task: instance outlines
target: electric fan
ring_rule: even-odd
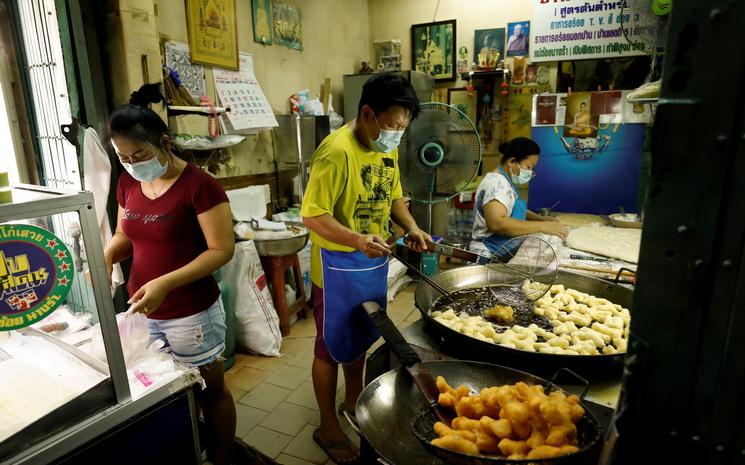
[[[432,233],[432,204],[439,202],[448,201],[461,192],[476,176],[481,160],[482,146],[478,133],[474,125],[466,115],[455,107],[443,103],[429,102],[421,104],[420,114],[411,124],[404,135],[399,150],[399,168],[403,188],[412,201],[427,204],[427,232]]]
[[[427,205],[427,232],[432,230],[432,205],[438,202],[448,201],[465,189],[476,176],[481,161],[482,145],[475,126],[465,114],[453,106],[432,102],[421,104],[421,112],[405,133],[399,149],[399,166],[402,185],[412,200]],[[503,253],[494,254],[488,266],[489,280],[495,287],[490,287],[495,296],[503,302],[510,303],[515,299],[533,301],[541,297],[550,288],[557,276],[557,258],[551,246],[541,239],[530,236],[521,236],[507,241],[502,247]]]

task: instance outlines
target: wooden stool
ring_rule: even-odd
[[[282,256],[260,257],[263,269],[271,286],[271,291],[273,302],[279,317],[281,333],[284,337],[290,334],[290,326],[289,319],[292,314],[297,313],[299,318],[306,318],[306,310],[309,310],[304,290],[304,286],[298,256],[297,254]],[[294,286],[296,290],[296,300],[288,309],[285,293],[285,280],[286,270],[292,267],[292,271],[294,278]]]

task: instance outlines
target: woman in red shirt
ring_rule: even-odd
[[[174,155],[168,128],[163,120],[147,105],[163,101],[159,85],[147,85],[132,94],[130,102],[114,111],[108,120],[108,133],[113,147],[126,171],[119,178],[117,192],[119,206],[116,232],[104,253],[109,272],[114,264],[132,256],[132,267],[127,285],[133,310],[147,315],[151,341],[162,340],[175,359],[198,367],[207,385],[198,397],[212,440],[211,460],[217,465],[228,464],[236,424],[235,409],[232,397],[224,382],[222,353],[225,346],[225,315],[219,300],[220,291],[212,274],[231,259],[234,249],[234,238],[230,206],[224,190],[212,177]]]

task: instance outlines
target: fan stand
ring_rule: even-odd
[[[445,155],[445,149],[437,142],[430,142],[421,147],[419,154],[419,161],[424,165],[431,169],[431,173],[428,180],[429,182],[429,198],[427,204],[427,233],[432,235],[432,213],[433,197],[435,189],[435,178],[436,168],[443,162]]]

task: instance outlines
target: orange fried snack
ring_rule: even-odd
[[[480,452],[485,453],[489,453],[500,452],[499,443],[500,445],[500,438],[498,438],[493,435],[488,431],[481,429],[476,435],[476,444]]]
[[[458,416],[461,416],[474,419],[479,419],[483,416],[487,415],[487,409],[479,396],[464,396],[456,403],[455,409]]]
[[[475,432],[481,430],[481,423],[477,420],[459,416],[452,420],[451,427],[456,430],[467,430]]]
[[[472,442],[476,443],[476,434],[469,430],[455,430],[450,427],[439,421],[434,424],[434,431],[438,437],[444,437],[450,435],[459,435],[465,439]]]
[[[526,455],[529,451],[529,447],[525,441],[517,441],[505,438],[499,441],[499,448],[502,453],[506,456],[511,456],[517,454],[522,455]]]
[[[441,393],[439,403],[455,410],[458,415],[449,426],[439,422],[434,425],[435,433],[440,437],[431,443],[460,452],[472,454],[474,445],[477,453],[502,455],[510,459],[531,459],[552,458],[577,452],[577,423],[585,414],[579,398],[573,395],[567,396],[559,391],[546,394],[542,386],[519,382],[514,385],[482,388],[479,395],[470,395],[470,390],[465,385],[454,389],[442,377],[438,377],[437,386]]]
[[[475,443],[467,440],[457,434],[453,434],[432,440],[431,443],[435,446],[454,451],[472,455],[479,455],[479,448]]]
[[[568,403],[565,396],[559,392],[552,392],[540,405],[541,414],[548,424],[548,435],[545,441],[547,445],[558,447],[565,445],[575,445],[577,432],[575,424],[572,421],[572,404]]]
[[[526,457],[528,459],[545,459],[558,457],[579,451],[578,447],[570,445],[565,445],[560,447],[556,447],[548,445],[541,445],[531,450]]]
[[[454,408],[459,400],[470,393],[470,389],[466,385],[461,385],[456,389],[451,387],[441,375],[436,378],[436,385],[440,393],[438,400],[439,404],[445,407]]]
[[[482,429],[490,431],[493,435],[501,439],[510,437],[512,433],[512,428],[510,422],[506,419],[502,419],[496,420],[493,418],[486,416],[481,418],[480,422]]]

